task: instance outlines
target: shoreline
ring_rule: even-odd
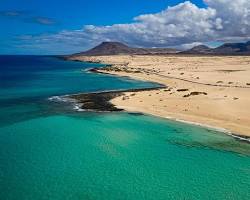
[[[232,137],[237,140],[248,143],[250,144],[250,137],[239,135],[241,134],[234,133],[229,130],[226,129],[221,127],[212,126],[207,124],[194,122],[176,118],[172,117],[164,116],[166,117],[151,114],[149,113],[144,112],[130,111],[126,110],[126,108],[118,108],[113,104],[109,101],[118,96],[123,96],[125,92],[147,91],[154,90],[158,90],[156,89],[158,88],[148,88],[142,89],[144,88],[140,89],[136,89],[120,90],[102,91],[98,92],[82,93],[67,95],[62,96],[61,101],[65,102],[67,101],[75,104],[74,108],[76,108],[76,110],[80,112],[84,111],[95,112],[119,112],[136,113],[146,115],[150,115],[159,118],[168,120],[187,124],[200,127],[219,132]],[[87,100],[89,102],[93,103],[91,106],[87,105],[84,106],[84,102]],[[101,102],[103,103],[96,102],[96,100],[100,100],[100,96],[101,98]],[[161,87],[157,89],[162,89]],[[53,100],[53,97],[50,99]]]
[[[146,91],[157,90],[165,88],[167,87],[162,86],[157,86],[159,87],[140,88],[136,89],[118,90],[105,91],[97,92],[83,93],[70,95],[66,96],[71,99],[73,99],[77,101],[78,105],[80,105],[80,109],[87,111],[110,112],[119,111],[123,111],[125,110],[121,108],[117,108],[113,103],[112,105],[111,100],[117,97],[124,96],[126,92],[133,92]]]
[[[93,63],[96,59],[98,63],[110,63],[106,67],[102,68],[96,68],[88,70],[95,73],[100,73],[114,75],[121,77],[127,77],[140,80],[154,82],[158,84],[165,85],[165,87],[169,86],[170,89],[172,84],[167,84],[159,78],[161,76],[160,71],[153,71],[150,63],[148,68],[143,68],[135,66],[130,64],[124,63],[124,60],[129,63],[130,61],[134,59],[134,56],[128,56],[123,59],[123,62],[119,62],[119,56],[107,56],[101,57],[96,57],[87,57],[73,58],[73,60],[84,61],[89,61]],[[140,96],[144,101],[143,97],[147,97],[143,94],[148,92],[146,91],[135,91],[137,97],[131,97],[132,100],[123,100],[122,99],[121,95],[111,98],[109,101],[119,109],[125,110],[129,112],[143,113],[163,118],[190,124],[201,126],[205,128],[209,128],[215,130],[225,133],[239,140],[244,141],[249,143],[250,139],[249,134],[244,134],[240,131],[236,131],[224,126],[221,122],[217,124],[216,120],[211,123],[206,123],[206,117],[202,120],[198,118],[198,120],[193,120],[185,115],[179,116],[177,111],[172,113],[166,112],[168,114],[160,113],[156,112],[152,110],[143,109],[140,105],[136,105],[132,107],[128,108],[126,104],[130,105],[133,100],[133,99],[138,100]],[[206,94],[206,92],[191,92],[192,95],[184,100],[186,101],[190,101],[190,98],[196,98],[191,96],[193,95],[203,96],[203,93]],[[125,95],[130,97],[127,99],[130,99],[131,91],[124,91]],[[241,88],[236,85],[235,89],[248,89],[249,87],[244,86]],[[235,86],[228,84],[230,85],[226,85],[227,88],[232,88]],[[215,88],[219,87],[223,87],[223,85],[216,85]],[[158,56],[150,56],[150,59],[154,58]],[[191,114],[191,118],[196,115]],[[113,58],[115,62],[111,62]],[[169,77],[171,79],[176,77]],[[111,61],[107,60],[108,57]],[[158,98],[157,94],[155,99]],[[176,57],[170,57],[173,59]],[[208,56],[207,59],[211,59]],[[212,84],[208,84],[209,87]],[[155,91],[152,88],[151,91]],[[196,84],[195,82],[191,84]],[[146,102],[144,105],[148,104]],[[167,79],[167,77],[163,77]],[[197,97],[202,98],[204,97]],[[222,127],[224,128],[217,128]],[[196,58],[199,59],[199,57]],[[159,92],[162,93],[162,91]],[[237,98],[234,99],[237,100]],[[179,113],[180,114],[184,113]]]

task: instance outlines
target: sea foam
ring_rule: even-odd
[[[53,96],[48,98],[49,101],[57,102],[68,103],[72,105],[73,106],[73,110],[75,110],[79,112],[81,111],[85,111],[82,109],[81,110],[82,104],[77,102],[75,99],[71,98],[67,95],[63,95],[65,96]]]

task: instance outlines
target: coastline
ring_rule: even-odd
[[[164,86],[160,86],[151,88],[128,89],[126,90],[104,91],[98,92],[83,93],[70,95],[66,96],[70,99],[72,99],[76,100],[77,104],[80,105],[80,109],[86,111],[105,112],[124,111],[124,109],[116,107],[115,105],[111,103],[111,100],[117,97],[123,96],[124,97],[126,92],[131,92],[148,91],[160,89],[165,88]]]
[[[223,133],[236,139],[240,141],[250,143],[250,137],[244,136],[241,135],[236,133],[232,133],[231,131],[224,128],[213,126],[207,124],[194,122],[166,116],[165,117],[145,112],[129,111],[125,109],[127,108],[117,108],[115,104],[110,103],[111,100],[119,96],[124,96],[125,94],[123,93],[128,92],[145,91],[156,90],[156,88],[146,88],[144,89],[137,89],[109,91],[105,91],[88,93],[81,93],[69,95],[66,95],[62,97],[57,97],[61,99],[60,100],[56,99],[59,101],[74,103],[74,109],[80,112],[82,111],[103,112],[120,112],[139,113],[153,116],[158,117],[169,120],[187,124],[202,127],[211,130]],[[91,105],[87,104],[83,105],[85,101],[93,103]],[[101,104],[100,104],[95,100],[100,100]],[[49,99],[53,101],[54,101],[53,97]]]
[[[246,142],[250,142],[249,134],[244,131],[238,131],[233,128],[224,125],[220,122],[215,120],[211,122],[211,119],[207,120],[206,118],[201,120],[202,116],[197,116],[195,119],[194,115],[188,117],[182,113],[160,112],[155,111],[149,108],[148,109],[142,106],[137,104],[133,106],[130,101],[138,100],[141,96],[141,102],[145,96],[149,91],[139,90],[141,91],[123,91],[122,95],[116,96],[108,100],[118,109],[121,109],[130,112],[136,112],[148,114],[168,119],[196,125],[226,133],[226,134],[231,136],[235,138]],[[73,60],[95,62],[95,59],[99,63],[109,63],[107,67],[103,68],[93,69],[89,70],[92,72],[116,75],[120,77],[124,76],[145,81],[155,82],[166,86],[165,90],[160,90],[159,94],[165,91],[172,92],[167,88],[173,88],[172,84],[167,84],[160,79],[157,75],[163,75],[158,73],[157,69],[153,68],[155,72],[150,71],[150,64],[148,68],[134,67],[136,66],[131,67],[129,63],[130,62],[129,58],[134,58],[134,56],[128,57],[128,63],[125,64],[120,62],[107,62],[108,59],[112,58],[112,56],[104,57],[81,57],[73,58]],[[194,98],[200,97],[206,94],[205,92],[196,92]],[[236,85],[235,84],[236,88],[245,89],[249,88],[245,86]],[[119,61],[119,56],[113,56],[117,60]],[[155,92],[158,90],[151,89],[150,92]],[[230,89],[233,88],[229,85],[225,86]],[[153,55],[149,58],[155,58]],[[221,84],[220,88],[224,87]],[[179,92],[185,92],[184,90]],[[193,93],[191,91],[189,95]],[[156,94],[155,98],[158,98]],[[223,128],[217,128],[221,126]],[[134,98],[137,96],[139,98]]]

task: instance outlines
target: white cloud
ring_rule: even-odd
[[[129,24],[115,24],[111,26],[95,26],[91,25],[85,26],[82,30],[68,31],[63,31],[53,35],[46,35],[34,36],[26,41],[31,45],[35,43],[47,46],[48,41],[54,42],[54,46],[63,46],[66,48],[73,48],[73,50],[77,51],[91,47],[103,41],[120,41],[135,46],[158,47],[166,46],[189,47],[198,44],[214,41],[231,41],[246,40],[250,38],[250,4],[249,0],[204,0],[204,3],[208,6],[205,8],[200,8],[188,1],[184,2],[172,7],[169,7],[159,13],[141,15],[134,18],[134,22]]]

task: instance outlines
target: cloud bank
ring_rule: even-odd
[[[222,42],[234,42],[250,39],[250,4],[249,0],[204,0],[204,4],[208,5],[204,8],[200,8],[189,1],[184,2],[172,7],[169,7],[159,13],[151,14],[146,14],[135,17],[133,23],[123,24],[116,24],[109,26],[98,26],[90,25],[84,26],[82,30],[63,31],[56,34],[48,35],[30,36],[26,39],[27,45],[37,45],[41,48],[45,48],[52,42],[56,52],[61,47],[65,47],[65,49],[60,52],[71,53],[66,48],[70,48],[74,51],[82,50],[93,46],[103,41],[120,41],[134,46],[153,47],[174,47],[185,48],[193,46],[197,44],[219,41]]]

